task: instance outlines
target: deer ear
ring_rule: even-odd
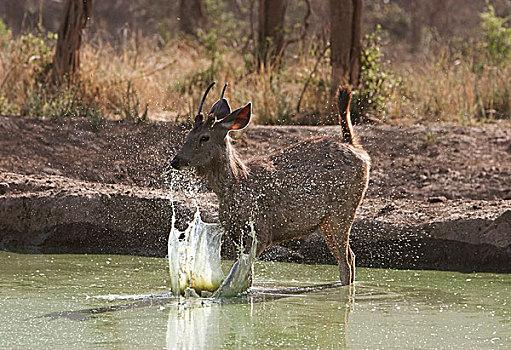
[[[234,111],[216,124],[228,130],[241,130],[245,128],[248,124],[250,120],[251,114],[251,103],[248,103],[247,105]]]
[[[231,109],[228,102],[225,98],[222,98],[216,102],[212,107],[209,113],[209,114],[213,114],[217,119],[221,119],[227,116],[231,113]]]

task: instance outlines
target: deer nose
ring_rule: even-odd
[[[181,166],[180,167],[180,162],[179,157],[178,159],[177,157],[173,159],[170,164],[172,167],[173,168],[179,170]]]

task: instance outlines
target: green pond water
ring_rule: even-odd
[[[400,348],[486,349],[511,348],[511,275],[478,273],[466,274],[451,272],[370,269],[357,268],[355,288],[333,286],[298,289],[294,288],[328,284],[338,279],[336,266],[256,262],[254,288],[249,295],[220,301],[207,299],[177,299],[169,296],[168,265],[165,259],[130,256],[80,255],[28,255],[0,252],[0,349],[146,348],[151,349],[277,349]]]

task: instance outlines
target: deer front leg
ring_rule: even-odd
[[[258,258],[267,246],[267,240],[265,235],[261,236],[257,233],[261,232],[250,225],[247,225],[243,230],[238,229],[232,230],[230,236],[234,244],[238,249],[238,255],[236,260],[228,275],[217,292],[215,292],[215,296],[232,296],[245,290],[253,285],[253,261]]]
[[[254,260],[260,256],[263,252],[269,245],[269,233],[266,231],[264,231],[266,225],[261,221],[254,230],[249,238],[245,242],[245,247],[244,251],[245,253],[253,256]],[[252,287],[253,285],[254,273],[253,264],[252,264],[249,282],[249,286]]]

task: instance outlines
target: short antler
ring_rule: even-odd
[[[228,85],[228,83],[225,83],[223,88],[222,91],[220,99],[223,99],[224,98],[224,94],[226,89]]]
[[[208,93],[209,93],[210,89],[214,86],[216,82],[213,81],[207,88],[202,98],[199,106],[198,113],[195,119],[195,123],[202,122],[203,120],[202,108]]]

